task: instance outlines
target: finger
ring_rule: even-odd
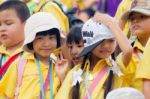
[[[59,54],[60,60],[64,59],[63,54],[62,52]]]

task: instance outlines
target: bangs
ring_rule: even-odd
[[[75,43],[78,44],[82,41],[83,41],[81,31],[81,27],[83,26],[75,26],[72,28],[71,29],[67,36],[67,44]]]
[[[37,36],[41,36],[52,35],[56,35],[56,37],[58,33],[59,35],[59,30],[55,28],[45,31],[39,32],[35,35]]]

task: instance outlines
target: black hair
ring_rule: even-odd
[[[21,21],[21,22],[25,22],[30,16],[30,12],[26,4],[18,0],[9,0],[11,1],[7,1],[1,4],[0,7],[0,12],[4,11],[5,10],[11,10],[9,9],[15,10],[16,13]]]
[[[68,18],[69,24],[69,28],[71,28],[76,25],[81,24],[83,24],[83,21],[80,19],[74,16],[75,12],[76,13],[78,9],[76,7],[74,8],[69,9],[66,13],[66,15]]]
[[[42,36],[51,35],[55,35],[56,37],[57,44],[57,48],[59,48],[61,45],[60,37],[60,33],[58,29],[54,28],[46,31],[39,32],[35,35],[37,36],[42,35]],[[33,42],[32,42],[28,44],[27,43],[27,47],[31,50],[33,50]]]
[[[69,44],[70,44],[74,42],[74,43],[79,44],[83,39],[82,40],[82,35],[81,30],[83,25],[76,25],[72,27],[69,32],[67,36],[67,38],[66,43]]]
[[[73,85],[72,94],[72,99],[81,99],[79,98],[80,96],[79,91],[80,93],[79,89],[80,91],[80,85],[78,81],[77,83],[74,87]],[[83,64],[82,62],[81,68],[83,71],[84,67],[84,66],[88,65],[86,63],[85,65],[87,58],[88,60],[89,55],[88,54],[86,55],[85,56],[83,60]]]
[[[89,17],[90,18],[94,16],[95,12],[92,8],[87,8],[80,11],[86,13]]]

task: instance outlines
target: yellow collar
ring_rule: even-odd
[[[17,49],[16,50],[13,54],[8,52],[9,51],[7,51],[5,46],[1,45],[0,47],[1,51],[0,49],[0,54],[5,54],[11,57],[12,56],[23,51],[23,47],[21,47]]]
[[[136,39],[133,47],[134,47],[135,50],[135,48],[138,49],[143,52],[144,48],[141,43],[137,40]]]

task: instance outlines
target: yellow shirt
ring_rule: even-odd
[[[6,0],[0,0],[0,4],[1,4]]]
[[[124,67],[120,67],[123,68],[124,68],[123,71],[124,75],[123,78],[123,82],[122,87],[132,87],[137,89],[142,92],[143,92],[143,86],[142,88],[143,84],[143,83],[141,79],[137,79],[135,76],[136,70],[138,68],[141,61],[140,57],[137,56],[137,54],[133,52],[133,54],[130,62],[128,66]],[[143,51],[144,48],[143,47],[138,40],[136,40],[133,47],[134,47],[134,50],[138,49],[136,50],[140,51]],[[121,53],[117,58],[118,63],[121,64],[123,64],[122,61]],[[120,65],[122,66],[124,65]]]
[[[14,51],[14,53],[10,53],[6,50],[6,46],[5,48],[2,44],[0,47],[0,58],[2,55],[3,54],[7,55],[6,56],[6,60],[3,59],[2,62],[3,65],[8,59],[14,55],[23,51],[23,48],[21,47]]]
[[[40,85],[39,76],[37,63],[35,61],[34,55],[30,53],[24,52],[23,56],[25,60],[26,58],[27,60],[27,61],[25,69],[22,77],[22,81],[21,85],[19,89],[19,94],[18,99],[37,99],[39,97],[41,88],[40,89]],[[10,67],[3,78],[0,83],[0,89],[2,90],[1,94],[2,93],[11,98],[12,99],[14,98],[14,91],[16,87],[17,81],[17,65],[18,61],[15,61]],[[60,81],[58,77],[56,75],[54,68],[53,69],[52,75],[53,77],[53,96],[55,97],[56,94],[60,86]],[[49,68],[40,62],[42,74],[43,82],[45,81]],[[50,88],[48,85],[48,88],[46,92],[46,99],[50,99]]]
[[[118,21],[122,18],[121,17],[124,13],[130,9],[131,4],[133,0],[122,0],[122,1],[119,6],[116,13],[115,17]],[[130,24],[127,20],[127,22],[123,30],[123,32],[127,35],[129,31]]]
[[[150,79],[150,60],[149,62],[150,56],[150,38],[144,50],[143,56],[142,56],[140,65],[139,66],[137,69],[136,76],[138,78]]]
[[[65,99],[72,99],[70,98],[71,96],[71,91],[73,87],[73,75],[74,71],[78,71],[81,66],[82,65],[78,65],[76,66],[69,72],[64,81],[60,89],[55,98],[56,99],[62,99],[60,98],[65,97]],[[107,79],[109,75],[109,72],[106,72],[103,76],[99,83],[97,85],[93,92],[92,91],[91,98],[94,99],[104,99],[104,86]],[[88,80],[89,84],[90,87],[90,83],[91,85],[93,80],[91,80],[90,77],[91,74],[93,79],[98,75],[96,74],[100,73],[98,72],[102,70],[104,66],[105,66],[109,67],[107,66],[108,62],[104,59],[103,59],[99,61],[98,62],[95,66],[93,70],[93,71],[90,72],[89,69],[89,67],[86,68],[86,72],[88,76],[87,78],[89,78]],[[85,77],[83,73],[82,76],[81,76],[83,80],[80,83],[80,99],[85,99],[82,97],[84,97],[86,92],[85,81]],[[121,86],[121,80],[118,79],[119,77],[115,75],[114,77],[114,81],[113,84],[114,82],[113,88],[117,88]]]

